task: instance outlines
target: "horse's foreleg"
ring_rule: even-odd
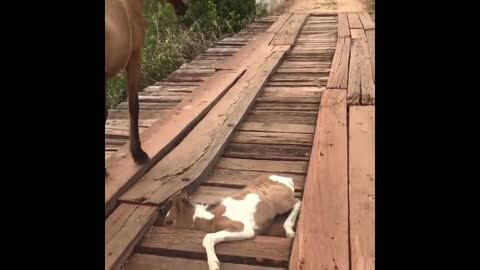
[[[141,61],[141,55],[140,51],[133,53],[128,64],[126,68],[127,77],[128,99],[129,110],[130,120],[130,149],[133,159],[138,163],[143,163],[149,159],[148,155],[142,150],[140,141],[138,124],[139,112],[139,104],[138,97],[140,77]]]

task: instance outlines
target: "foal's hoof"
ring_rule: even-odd
[[[148,155],[142,150],[140,149],[141,150],[131,151],[132,156],[134,160],[137,164],[142,164],[146,162],[150,159]]]

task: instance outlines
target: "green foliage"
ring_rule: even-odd
[[[143,52],[141,89],[157,81],[165,78],[182,64],[194,58],[203,52],[217,40],[228,34],[238,31],[247,25],[255,16],[255,0],[191,0],[189,9],[186,15],[180,18],[176,16],[173,6],[169,4],[162,4],[162,0],[145,0],[145,15],[148,25]],[[108,81],[107,96],[107,101],[109,108],[113,108],[121,102],[126,100],[126,81],[124,73]]]

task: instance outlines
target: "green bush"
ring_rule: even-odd
[[[255,0],[191,0],[189,9],[186,15],[180,18],[176,16],[173,6],[169,4],[162,4],[162,0],[145,0],[145,15],[148,27],[145,37],[145,45],[143,51],[142,73],[143,77],[140,85],[141,89],[155,82],[163,79],[178,68],[182,64],[194,58],[208,48],[217,40],[228,34],[238,31],[247,25],[255,17]],[[124,74],[120,74],[115,78],[109,80],[107,90],[107,103],[109,108],[113,108],[121,102],[126,100],[125,81]]]

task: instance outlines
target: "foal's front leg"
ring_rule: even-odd
[[[128,100],[129,111],[130,121],[130,149],[133,159],[138,163],[142,163],[146,162],[149,158],[147,154],[142,150],[139,134],[138,122],[139,114],[139,105],[138,96],[140,79],[141,59],[141,52],[137,51],[132,53],[130,60],[126,68],[127,76]]]
[[[220,262],[217,257],[215,253],[214,246],[218,243],[226,241],[242,240],[254,237],[255,234],[253,229],[244,228],[244,230],[240,232],[233,232],[226,230],[213,233],[206,234],[203,241],[203,246],[206,250],[208,263],[209,267],[209,270],[220,270]]]
[[[289,238],[293,238],[295,234],[294,230],[293,232],[293,227],[295,223],[300,210],[301,205],[301,201],[299,200],[297,200],[297,201],[292,208],[292,209],[289,215],[285,221],[283,226],[285,230],[288,239]]]

